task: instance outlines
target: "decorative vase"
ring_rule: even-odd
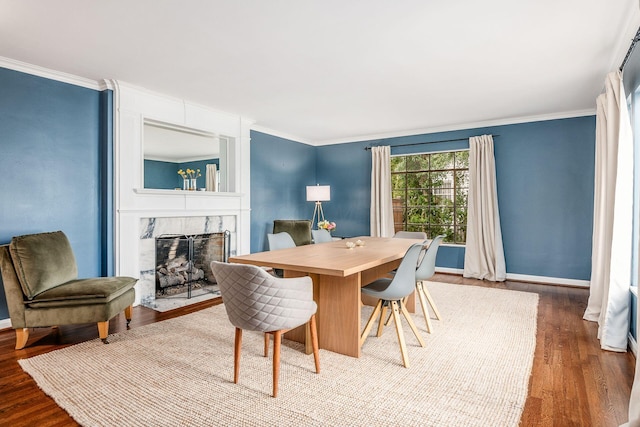
[[[189,179],[185,178],[184,178],[183,181],[183,190],[189,190],[189,184],[190,186]]]
[[[192,178],[191,180],[190,178],[190,183],[189,190],[194,191],[198,190],[197,189],[197,180],[196,178]]]

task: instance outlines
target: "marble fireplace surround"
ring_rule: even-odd
[[[231,234],[231,254],[245,254],[250,252],[250,127],[253,122],[243,117],[213,110],[208,107],[149,91],[145,89],[114,80],[107,82],[114,91],[114,232],[115,274],[138,278],[135,304],[148,303],[150,298],[155,298],[155,283],[151,282],[154,287],[150,292],[148,272],[155,268],[155,255],[149,252],[155,236],[162,234],[194,234],[229,230]],[[146,119],[164,123],[182,128],[228,136],[233,142],[229,163],[230,172],[228,178],[233,191],[221,192],[144,189],[143,160],[144,124]]]
[[[139,279],[136,289],[136,297],[142,305],[153,308],[155,307],[156,292],[155,273],[157,261],[155,257],[156,251],[155,238],[166,234],[179,234],[190,235],[230,231],[230,256],[236,255],[236,216],[232,215],[214,215],[216,216],[190,217],[140,218],[139,249]]]

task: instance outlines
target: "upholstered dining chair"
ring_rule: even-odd
[[[291,236],[286,232],[280,232],[278,233],[268,233],[267,236],[269,250],[274,250],[290,248],[297,246]]]
[[[416,292],[417,292],[427,327],[427,332],[431,333],[432,326],[429,312],[427,308],[427,301],[432,309],[437,320],[441,319],[440,314],[426,286],[425,282],[435,274],[435,267],[437,251],[445,235],[438,235],[430,243],[425,253],[420,262],[415,274],[416,286]]]
[[[316,230],[312,230],[312,232],[313,240],[314,244],[323,243],[332,241],[332,237],[329,231],[323,229],[320,229]]]
[[[310,220],[273,220],[273,233],[287,232],[292,238],[296,246],[306,245],[312,243],[312,236],[311,231],[312,225]]]
[[[284,249],[296,247],[296,245],[293,239],[289,233],[285,232],[274,233],[267,233],[268,246],[270,251],[273,250]],[[279,277],[283,277],[283,269],[272,269],[273,274]]]
[[[361,288],[361,292],[379,299],[360,337],[360,346],[364,344],[376,319],[379,314],[379,322],[377,336],[381,336],[383,330],[386,311],[390,308],[394,321],[399,342],[402,359],[405,367],[410,367],[401,323],[400,314],[404,316],[421,346],[426,346],[404,304],[403,299],[413,292],[415,288],[417,263],[423,249],[423,243],[416,243],[407,250],[395,274],[392,279],[384,278],[379,279]]]
[[[272,276],[257,266],[212,261],[211,268],[219,287],[226,312],[230,321],[235,327],[234,362],[234,383],[238,383],[243,330],[264,332],[264,356],[268,357],[269,335],[273,335],[273,383],[272,396],[277,398],[282,334],[299,326],[308,324],[313,351],[316,373],[320,373],[318,344],[315,314],[318,306],[313,299],[313,285],[310,276],[283,279]]]

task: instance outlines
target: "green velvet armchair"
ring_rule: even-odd
[[[311,231],[312,225],[310,220],[273,220],[273,233],[285,232],[289,233],[297,246],[312,244],[312,235]]]
[[[100,338],[107,344],[109,320],[123,310],[128,326],[131,318],[137,279],[129,277],[109,277],[78,279],[77,265],[70,243],[62,231],[14,237],[9,244],[0,246],[0,269],[12,326],[16,331],[16,350],[24,348],[29,338],[29,328],[88,323],[97,323]]]

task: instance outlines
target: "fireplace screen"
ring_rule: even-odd
[[[205,291],[216,283],[210,268],[211,261],[227,261],[229,256],[229,244],[230,234],[228,230],[224,232],[190,235],[161,235],[156,238],[156,298],[185,294],[187,298],[191,298],[193,289]]]

